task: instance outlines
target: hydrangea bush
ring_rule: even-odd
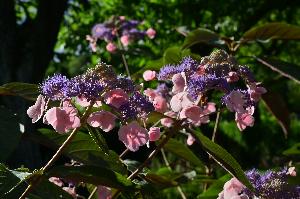
[[[264,173],[255,169],[244,172],[239,164],[232,155],[214,141],[222,112],[229,112],[236,123],[236,128],[242,131],[255,125],[255,119],[254,115],[257,105],[267,90],[260,81],[256,79],[248,66],[241,65],[233,55],[237,48],[230,44],[227,50],[217,48],[208,55],[198,59],[193,58],[192,54],[185,56],[177,63],[165,64],[157,70],[145,70],[142,76],[144,83],[136,84],[129,75],[129,68],[124,57],[123,61],[129,77],[116,74],[113,66],[101,62],[77,76],[70,78],[61,74],[55,74],[47,78],[37,86],[39,93],[34,104],[28,108],[27,113],[33,124],[40,121],[54,129],[48,135],[61,146],[41,170],[30,172],[18,184],[29,185],[23,190],[19,198],[32,197],[41,186],[53,186],[62,190],[59,195],[67,194],[66,198],[85,198],[84,194],[76,188],[83,186],[88,193],[88,198],[108,199],[113,198],[157,198],[165,196],[153,196],[152,192],[164,187],[175,187],[182,199],[187,197],[180,186],[182,182],[193,181],[198,173],[205,175],[203,186],[200,191],[205,192],[209,184],[205,180],[210,181],[213,171],[210,160],[214,160],[232,176],[219,190],[218,199],[246,199],[250,198],[275,199],[295,199],[300,198],[300,185],[291,181],[297,179],[296,167],[286,167],[278,171],[270,170]],[[137,29],[141,22],[120,16],[103,23],[95,25],[92,29],[92,35],[87,36],[92,52],[97,50],[96,42],[103,39],[107,43],[106,51],[117,53],[117,49],[122,51],[131,43],[147,36],[153,40],[156,31],[150,27],[147,31]],[[197,166],[193,172],[180,175],[173,171],[164,150],[167,150]],[[144,162],[138,163],[124,158],[128,152],[139,153],[141,148],[147,147],[153,149]],[[169,173],[157,173],[151,172],[151,168],[147,169],[160,151]],[[116,133],[118,138],[115,142],[120,142],[126,148],[124,152],[118,155],[114,150],[109,148],[104,137]],[[208,160],[205,165],[188,146],[201,146],[204,151],[208,153]],[[53,164],[65,153],[71,157],[71,163],[66,163],[63,167]],[[209,125],[214,127],[211,140],[201,132],[201,128]],[[75,145],[79,136],[89,141],[87,146]],[[5,194],[10,194],[19,186],[15,185]],[[182,143],[178,137],[185,135],[186,143]]]

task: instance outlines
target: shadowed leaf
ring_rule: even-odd
[[[254,57],[258,62],[264,65],[284,76],[300,84],[300,66],[293,64],[285,62],[278,60],[267,58],[262,58]]]
[[[54,168],[49,171],[48,175],[51,176],[60,177],[69,180],[77,182],[83,182],[90,183],[96,185],[101,185],[115,188],[125,190],[132,190],[135,186],[133,183],[124,176],[119,173],[113,171],[103,167],[99,166],[92,166],[85,165],[81,166],[59,166]]]
[[[191,132],[195,138],[202,146],[205,151],[209,154],[210,154],[213,159],[232,175],[235,177],[248,188],[253,191],[253,188],[251,184],[247,178],[244,172],[239,164],[230,153],[229,153],[223,148],[219,145],[213,142],[208,138],[201,133],[201,132],[193,131]]]
[[[35,100],[39,94],[38,89],[38,85],[34,84],[25,83],[17,82],[12,82],[10,83],[5,84],[1,86],[0,87],[0,95],[8,95],[19,96],[29,100]]]
[[[262,95],[262,99],[263,99],[267,107],[270,111],[275,117],[282,128],[284,134],[286,138],[287,136],[290,124],[290,115],[286,105],[285,101],[279,93],[268,90],[268,92]]]
[[[218,34],[210,30],[202,28],[199,28],[195,30],[188,33],[183,44],[182,49],[188,48],[196,44],[201,43],[209,44],[214,45],[220,45],[225,43]]]
[[[245,42],[249,41],[260,40],[264,41],[265,40],[275,39],[284,40],[296,40],[300,39],[300,27],[284,23],[269,23],[251,29],[245,32],[242,38],[241,37],[241,42]]]

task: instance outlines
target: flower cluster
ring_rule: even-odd
[[[254,117],[252,116],[254,112],[256,103],[258,102],[262,94],[266,93],[266,89],[262,87],[260,83],[256,82],[250,70],[245,66],[239,65],[234,58],[222,50],[217,50],[210,55],[202,58],[200,62],[195,61],[190,57],[186,57],[177,65],[167,65],[160,69],[159,74],[147,70],[142,77],[147,81],[157,78],[159,80],[172,81],[173,87],[168,91],[158,92],[157,90],[149,89],[145,90],[144,94],[148,96],[150,101],[154,104],[155,110],[165,114],[167,117],[161,120],[162,125],[169,127],[173,124],[172,118],[180,119],[184,119],[186,123],[189,123],[195,126],[208,123],[210,114],[216,111],[215,103],[207,102],[207,92],[213,90],[224,93],[221,99],[222,104],[227,106],[228,110],[235,113],[235,120],[239,129],[242,131],[248,126],[253,126],[254,122]],[[240,88],[240,80],[245,84],[244,88]]]
[[[296,176],[295,167],[290,167],[289,169],[285,168],[277,172],[273,171],[268,171],[262,174],[255,169],[246,172],[246,175],[253,186],[254,186],[255,192],[252,192],[241,183],[235,178],[233,178],[224,184],[224,189],[219,195],[218,199],[227,199],[231,198],[242,199],[253,199],[257,198],[272,199],[293,199],[300,198],[300,186],[291,184],[288,183],[288,178]]]
[[[79,128],[85,123],[95,128],[100,128],[105,132],[111,131],[116,125],[118,118],[122,125],[118,134],[120,139],[128,149],[134,151],[138,150],[140,146],[145,144],[149,141],[154,141],[160,138],[160,129],[150,129],[149,131],[145,128],[141,127],[138,121],[144,120],[150,112],[154,110],[152,103],[144,96],[140,92],[131,80],[123,77],[117,76],[114,72],[111,67],[101,62],[94,68],[88,70],[83,74],[69,79],[64,75],[56,74],[46,79],[40,86],[40,93],[34,105],[28,108],[27,112],[33,123],[38,121],[44,114],[43,123],[51,125],[59,133],[66,133],[73,129]],[[80,118],[80,114],[75,105],[81,106],[84,108],[90,106],[94,107],[94,111],[90,113],[85,121]],[[48,107],[50,101],[60,101],[60,107]]]
[[[150,28],[145,31],[140,29],[139,31],[138,26],[142,24],[142,22],[135,20],[129,20],[122,16],[118,17],[113,17],[109,20],[103,23],[96,24],[92,29],[91,35],[87,35],[86,39],[90,42],[90,46],[93,52],[97,51],[96,50],[96,45],[98,40],[103,40],[107,42],[106,49],[110,52],[115,52],[118,48],[116,44],[119,38],[123,46],[126,47],[134,41],[142,39],[147,36],[151,39],[155,38],[156,32],[154,29]]]

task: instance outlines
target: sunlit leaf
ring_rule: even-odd
[[[178,141],[174,139],[171,139],[165,144],[164,149],[176,155],[181,158],[190,162],[196,166],[204,167],[204,166],[202,162],[187,146],[181,142]]]

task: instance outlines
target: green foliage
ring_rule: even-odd
[[[245,175],[244,172],[238,162],[223,148],[219,145],[213,142],[208,138],[201,133],[202,132],[192,131],[193,135],[197,141],[201,144],[204,149],[209,155],[216,160],[218,164],[219,164],[227,171],[232,175],[235,177],[247,187],[251,190],[253,190],[253,188],[251,184]]]
[[[52,169],[48,172],[48,175],[51,176],[61,177],[61,178],[70,180],[76,182],[80,182],[82,181],[96,185],[101,185],[115,188],[123,190],[133,190],[135,187],[133,183],[120,173],[114,172],[113,171],[106,168],[105,165],[94,166],[88,165],[85,165],[81,166],[59,166]]]
[[[24,181],[29,177],[33,174],[27,172],[21,171],[16,171],[7,169],[3,164],[0,164],[0,197],[4,199],[12,199],[19,198],[26,188],[28,184]],[[62,197],[66,199],[70,199],[72,198],[68,193],[64,191],[59,187],[48,181],[48,179],[43,178],[39,185],[38,185],[36,190],[35,190],[27,196],[30,199],[44,199],[42,198],[56,199]]]
[[[89,165],[100,165],[105,168],[110,169],[116,172],[123,174],[127,173],[117,154],[113,151],[109,149],[109,153],[106,153],[102,150],[99,147],[93,140],[90,136],[82,132],[78,132],[71,143],[68,145],[64,151],[64,154],[76,160]],[[44,139],[50,140],[54,146],[58,146],[62,144],[68,136],[68,134],[57,134],[55,131],[47,129],[40,129],[40,131],[44,137]]]
[[[186,37],[182,47],[183,49],[188,48],[196,44],[202,43],[216,46],[220,46],[220,45],[224,44],[224,42],[219,35],[212,31],[207,29],[199,28],[195,30],[188,33]]]
[[[179,157],[184,159],[190,162],[196,166],[204,168],[204,166],[202,162],[187,146],[181,142],[174,139],[170,139],[166,145],[165,144],[164,149],[174,154]]]
[[[20,123],[20,119],[13,113],[9,110],[5,109],[7,108],[0,107],[0,152],[1,150],[0,157],[0,162],[4,162],[15,149],[17,146],[21,137],[22,131],[21,129],[24,128],[24,125]]]
[[[29,100],[35,100],[37,97],[39,93],[38,90],[38,86],[35,84],[24,83],[18,82],[13,82],[5,84],[1,86],[0,87],[0,95],[8,95],[19,96]]]
[[[245,32],[242,37],[241,42],[258,41],[265,41],[274,39],[283,40],[299,40],[300,38],[300,27],[284,23],[269,23],[258,27],[253,28]]]

